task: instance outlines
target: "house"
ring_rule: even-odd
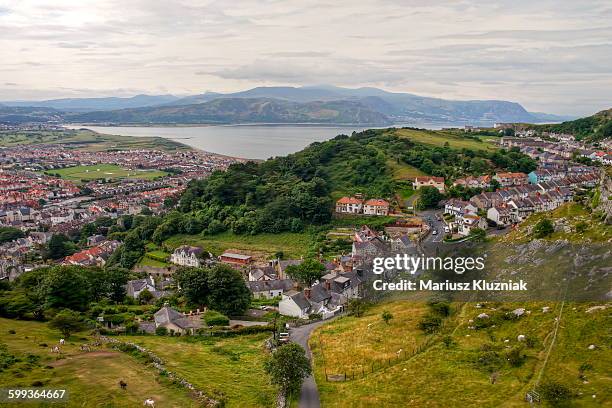
[[[359,199],[355,197],[343,197],[336,202],[336,213],[354,214],[358,214],[362,212],[363,208],[363,200]]]
[[[156,290],[155,282],[152,276],[142,279],[132,280],[128,281],[126,289],[127,293],[127,296],[137,299],[142,292],[146,290],[153,294]]]
[[[278,277],[275,268],[272,266],[265,266],[263,267],[259,267],[253,268],[249,270],[248,279],[250,281],[267,281],[274,280]]]
[[[487,214],[487,218],[495,223],[499,226],[506,226],[512,224],[512,213],[511,209],[505,206],[499,206],[495,207],[488,208]]]
[[[87,238],[87,246],[89,246],[89,247],[97,245],[106,240],[106,238],[104,235],[96,234],[98,235],[93,235]]]
[[[505,172],[503,173],[497,173],[493,178],[499,182],[502,187],[506,187],[520,185],[528,184],[528,179],[526,174],[521,172]]]
[[[466,188],[479,188],[484,189],[490,187],[491,181],[491,176],[486,175],[476,177],[470,176],[464,178],[458,179],[454,181],[453,186],[462,186]]]
[[[469,202],[456,199],[449,199],[445,204],[445,213],[450,214],[456,216],[462,216],[466,214],[476,214],[478,210],[476,206]]]
[[[414,189],[417,190],[421,188],[426,186],[433,187],[437,188],[443,194],[445,190],[445,181],[443,177],[424,176],[420,176],[415,178],[413,185]]]
[[[363,213],[366,215],[377,215],[384,216],[388,215],[389,211],[389,203],[382,199],[369,199],[364,203],[363,208]]]
[[[249,265],[252,261],[252,256],[228,252],[224,252],[223,254],[219,256],[219,261],[230,264],[239,265]]]
[[[277,276],[281,278],[282,279],[286,278],[286,268],[293,265],[299,265],[304,261],[301,259],[290,259],[288,260],[275,260],[271,262],[271,266],[275,268],[277,272]]]
[[[271,280],[250,281],[246,283],[254,297],[252,298],[258,299],[262,298],[269,299],[282,296],[286,292],[291,290],[295,283],[290,279],[277,279]]]
[[[155,328],[163,327],[172,333],[179,333],[183,335],[188,334],[194,334],[196,330],[202,326],[201,321],[199,316],[193,319],[188,317],[165,304],[161,309],[154,314]]]
[[[486,220],[479,216],[471,214],[468,214],[463,216],[456,219],[457,229],[458,234],[466,236],[470,234],[473,229],[478,228],[485,229],[486,231],[487,225]]]
[[[61,263],[68,265],[93,266],[104,266],[107,260],[110,256],[121,244],[119,241],[112,240],[114,241],[106,241],[94,247],[87,249],[81,251],[67,257]]]
[[[183,266],[192,267],[200,267],[202,263],[201,262],[201,257],[203,252],[202,248],[193,246],[183,245],[175,249],[170,258],[171,263]]]
[[[279,303],[279,314],[287,316],[296,317],[302,319],[308,319],[309,315],[313,312],[313,304],[309,300],[305,292],[291,291],[282,295],[282,299]]]

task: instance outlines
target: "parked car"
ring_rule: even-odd
[[[433,235],[437,235],[438,234],[437,230],[433,230],[432,233]]]
[[[281,343],[285,343],[289,342],[290,338],[290,334],[287,332],[282,332],[280,333],[279,334],[279,342]]]

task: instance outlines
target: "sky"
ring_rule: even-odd
[[[259,0],[195,1],[121,0],[71,1],[0,0],[0,100],[28,100],[68,97],[129,96],[143,93],[186,95],[208,91],[231,92],[259,86],[327,84],[350,87],[373,86],[388,90],[449,99],[498,99],[518,102],[531,111],[571,115],[587,115],[612,106],[612,3],[608,0],[457,0],[443,1],[431,0],[327,1]]]

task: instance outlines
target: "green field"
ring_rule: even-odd
[[[101,134],[87,130],[66,130],[64,131],[4,131],[0,132],[0,147],[7,147],[20,145],[41,144],[62,144],[68,147],[77,147],[82,150],[97,151],[146,149],[176,151],[177,150],[190,150],[188,146],[171,140],[157,137],[135,137]]]
[[[171,384],[128,355],[105,348],[86,353],[79,351],[79,345],[88,341],[87,332],[73,334],[62,348],[64,358],[57,360],[55,354],[50,353],[50,347],[58,344],[60,336],[58,332],[50,330],[44,323],[11,320],[0,318],[0,343],[7,346],[7,352],[0,351],[0,355],[6,363],[8,355],[16,357],[19,361],[0,370],[0,383],[4,387],[30,387],[34,384],[41,384],[45,388],[66,389],[70,398],[66,404],[50,404],[59,407],[123,407],[142,406],[144,399],[153,398],[158,406],[171,407],[199,407],[185,391]],[[121,390],[118,383],[121,379],[129,385],[125,391]],[[31,403],[27,406],[39,407],[51,405]],[[16,404],[4,404],[0,403],[0,407],[12,407]],[[9,330],[14,330],[16,334],[9,334]]]
[[[47,172],[48,174],[55,175],[67,180],[76,181],[86,181],[102,179],[121,179],[130,178],[150,180],[168,175],[167,172],[156,170],[129,170],[113,164],[97,164],[99,165],[78,166],[60,169],[55,169]]]
[[[565,304],[555,343],[545,366],[544,362],[552,341],[556,318],[562,304],[553,302],[507,304],[490,304],[478,309],[474,303],[454,304],[455,312],[440,335],[435,336],[423,352],[411,358],[394,361],[397,351],[409,349],[422,342],[425,336],[415,325],[426,306],[421,303],[398,301],[374,306],[361,318],[342,318],[318,329],[311,337],[310,344],[313,351],[316,378],[323,407],[350,407],[411,406],[447,407],[454,406],[479,407],[525,407],[524,396],[541,376],[542,381],[553,380],[566,384],[576,395],[572,407],[598,407],[610,402],[611,390],[612,356],[609,352],[609,340],[606,327],[609,313],[605,310],[587,311],[594,304]],[[532,313],[517,320],[505,321],[486,329],[469,329],[478,314],[485,312],[492,314],[496,311],[511,310],[522,306]],[[517,334],[523,334],[534,340],[520,351],[526,356],[521,366],[515,367],[504,361],[505,352],[518,345]],[[346,370],[348,378],[356,371],[356,379],[343,382],[326,381],[325,373],[343,375]],[[498,353],[497,367],[492,370],[488,364],[491,352]],[[389,310],[394,316],[388,325],[380,318],[383,310]],[[387,367],[370,372],[372,363],[385,364],[390,358],[392,363]],[[589,367],[584,372],[585,379],[579,379],[580,366]],[[440,340],[445,336],[450,336],[451,342],[448,347]],[[497,372],[497,381],[492,385],[491,372]],[[544,305],[552,309],[547,313],[541,312]],[[587,348],[592,344],[598,346],[594,351]],[[360,377],[364,368],[365,378]]]
[[[277,234],[269,233],[263,233],[255,235],[237,235],[230,232],[224,232],[213,236],[191,235],[176,235],[165,241],[165,245],[171,248],[175,248],[181,245],[188,245],[199,246],[215,255],[219,255],[229,249],[246,251],[262,258],[270,258],[277,252],[282,251],[286,258],[298,258],[306,255],[312,243],[313,238],[309,232],[297,233],[286,232]]]
[[[415,142],[437,146],[443,146],[448,143],[450,147],[460,149],[465,148],[477,150],[495,150],[496,146],[492,143],[484,141],[480,138],[477,140],[465,137],[460,134],[449,132],[429,130],[398,129],[390,131],[391,133],[403,138],[407,138]],[[485,140],[491,140],[491,138],[485,138]]]

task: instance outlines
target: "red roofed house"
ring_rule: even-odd
[[[388,215],[389,211],[389,203],[382,199],[369,199],[364,203],[363,208],[363,213],[366,215],[380,215],[384,216]]]
[[[419,177],[415,177],[415,180],[413,184],[415,190],[428,186],[437,188],[443,194],[445,190],[444,177],[422,176]]]
[[[336,202],[336,213],[358,214],[362,212],[363,206],[363,200],[353,197],[343,197]]]

